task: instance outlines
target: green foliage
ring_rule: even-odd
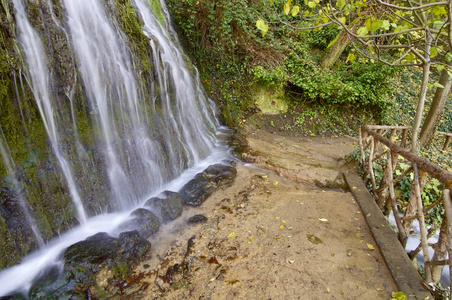
[[[310,56],[309,49],[305,46],[297,45],[294,50],[287,58],[285,65],[290,76],[289,83],[293,86],[293,90],[304,97],[309,102],[315,101],[325,105],[350,105],[362,108],[372,108],[376,114],[381,116],[393,105],[387,96],[391,92],[388,80],[395,72],[395,68],[389,67],[379,63],[360,63],[344,64],[338,68],[335,72],[321,69],[313,60]]]
[[[272,70],[269,70],[261,66],[250,68],[249,72],[253,77],[255,83],[261,84],[265,86],[273,87],[277,89],[281,89],[286,83],[289,77],[286,72],[286,69],[282,66],[277,67]]]
[[[310,46],[321,50],[326,50],[326,49],[330,43],[334,40],[339,33],[339,31],[336,26],[329,26],[325,27],[320,28],[322,29],[316,30],[312,30],[308,32],[308,39]]]

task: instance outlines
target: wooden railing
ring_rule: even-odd
[[[425,271],[425,284],[436,284],[440,281],[443,266],[448,264],[452,275],[452,205],[450,191],[452,187],[452,173],[412,153],[406,148],[408,143],[410,127],[396,126],[365,126],[360,129],[359,140],[361,155],[361,162],[364,172],[364,180],[375,200],[386,216],[392,211],[396,223],[399,240],[404,248],[411,233],[414,221],[418,219],[420,227],[420,241],[418,247],[410,252],[409,255],[413,260],[419,252],[423,252]],[[428,182],[432,187],[433,181],[439,193],[433,201],[423,201],[422,192]],[[427,227],[426,221],[432,212],[438,209],[445,212],[439,224],[432,223]],[[428,239],[440,229],[439,240],[433,244],[428,244]],[[404,190],[410,190],[410,194],[403,197],[400,193],[402,183],[412,185]],[[450,134],[445,134],[447,138],[443,148],[446,149],[450,140]],[[433,248],[434,256],[429,256],[429,247]]]

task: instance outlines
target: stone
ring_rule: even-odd
[[[138,208],[131,213],[128,219],[119,225],[119,228],[124,231],[131,230],[137,230],[143,238],[148,238],[154,234],[159,230],[160,223],[156,215],[150,211],[144,208]]]
[[[181,188],[179,192],[182,197],[182,201],[184,205],[196,207],[200,205],[217,189],[222,186],[230,184],[234,181],[237,173],[236,169],[230,165],[216,164],[208,167],[203,172],[199,173],[191,180]]]
[[[175,219],[181,215],[183,210],[182,198],[180,194],[175,192],[168,191],[164,191],[156,197],[151,198],[146,202],[144,206],[148,208],[155,214],[158,216],[162,223],[166,223]]]
[[[187,220],[187,225],[194,225],[202,223],[206,223],[208,219],[206,216],[199,214],[198,214],[191,217]]]

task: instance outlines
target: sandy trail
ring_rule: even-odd
[[[374,240],[368,229],[359,207],[351,193],[341,188],[345,185],[340,172],[347,169],[343,162],[343,157],[354,149],[354,141],[348,138],[284,137],[254,129],[249,127],[247,137],[251,149],[244,155],[244,159],[254,164],[237,163],[238,175],[233,184],[216,192],[199,208],[186,210],[182,216],[168,227],[162,229],[152,242],[155,246],[152,258],[137,269],[140,284],[128,293],[130,298],[163,299],[389,299],[392,292],[397,289]],[[186,227],[186,220],[195,214],[203,214],[208,218],[206,223]]]

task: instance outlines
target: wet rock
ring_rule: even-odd
[[[183,210],[182,198],[180,194],[175,192],[168,191],[164,191],[156,197],[151,198],[145,203],[145,207],[147,207],[153,212],[160,218],[162,223],[166,223],[175,219],[181,215]]]
[[[200,205],[218,188],[225,185],[231,184],[235,178],[237,173],[236,169],[232,166],[228,165],[217,164],[210,166],[202,172],[197,174],[196,176],[185,185],[182,188],[179,192],[182,197],[182,201],[184,205],[193,206],[195,207]]]
[[[146,256],[151,248],[151,243],[142,237],[137,230],[132,231],[122,232],[119,236],[119,241],[120,251],[122,252],[122,256],[130,261],[135,264],[137,264],[145,259]]]
[[[122,230],[138,230],[138,231],[142,237],[147,238],[156,233],[159,229],[160,224],[158,219],[156,215],[150,211],[146,209],[142,208],[138,208],[131,213],[128,220],[125,221],[118,227]]]
[[[63,274],[56,279],[59,270],[57,266],[36,280],[30,292],[29,297],[33,299],[63,299],[107,298],[113,296],[119,292],[117,286],[113,282],[119,282],[129,277],[132,271],[132,267],[145,259],[151,248],[151,244],[141,236],[137,230],[121,233],[118,238],[113,237],[104,232],[96,234],[67,248],[63,255],[64,261]]]
[[[202,223],[206,223],[208,219],[206,216],[198,214],[191,217],[187,220],[187,225],[194,225]]]

